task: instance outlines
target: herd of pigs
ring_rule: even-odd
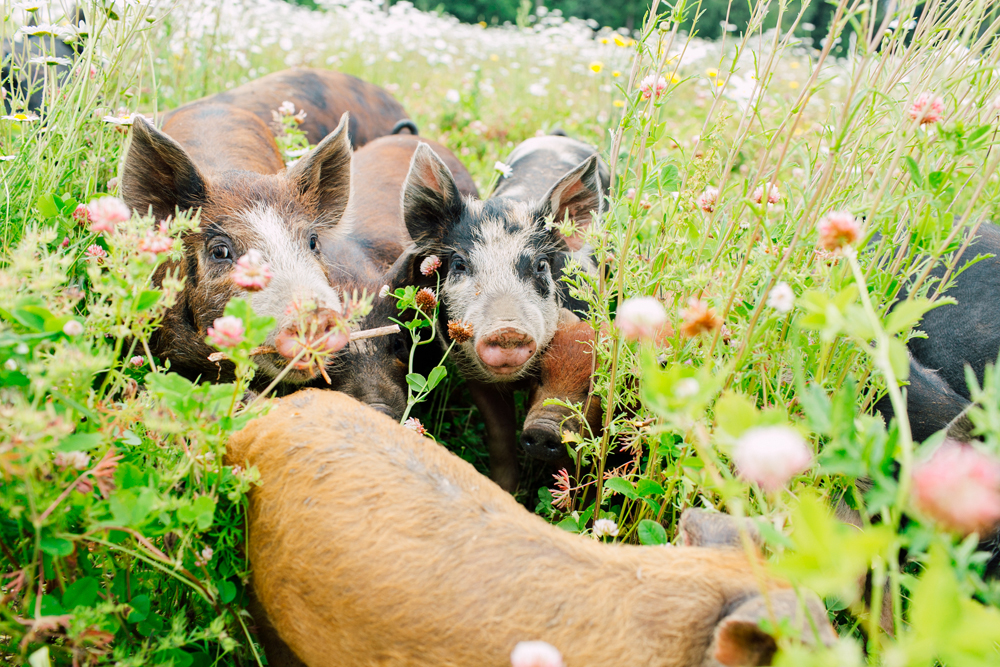
[[[151,341],[152,351],[185,377],[231,382],[233,365],[211,360],[205,333],[233,296],[248,296],[256,313],[276,318],[264,353],[256,355],[258,390],[284,373],[276,406],[231,439],[228,464],[258,467],[262,481],[251,493],[247,552],[253,573],[251,606],[270,665],[506,665],[517,642],[542,639],[559,649],[567,666],[625,664],[688,666],[770,664],[778,644],[759,622],[788,619],[807,642],[831,643],[835,637],[820,600],[760,574],[753,524],[690,508],[679,523],[684,546],[667,548],[603,544],[558,530],[528,512],[508,495],[519,483],[513,389],[532,391],[520,445],[533,458],[557,462],[565,453],[561,429],[600,429],[601,402],[590,394],[594,330],[584,321],[587,306],[571,297],[561,277],[570,262],[597,271],[579,236],[565,237],[549,223],[570,218],[581,231],[601,216],[610,176],[594,148],[558,133],[526,140],[506,159],[513,171],[484,201],[460,160],[444,146],[419,136],[417,126],[387,90],[334,71],[296,69],[277,73],[165,113],[161,130],[136,117],[123,171],[122,194],[133,210],[163,220],[183,210],[200,210],[200,227],[185,237],[183,258],[160,269],[158,282],[171,270],[186,278],[182,293]],[[456,456],[398,423],[405,409],[410,340],[408,331],[354,341],[334,336],[348,293],[378,293],[384,285],[440,288],[440,332],[450,319],[470,324],[474,335],[454,348],[456,362],[486,425],[492,483]],[[988,256],[959,273],[948,293],[960,303],[931,310],[920,325],[928,337],[912,339],[907,404],[915,440],[945,429],[953,438],[971,439],[966,366],[981,380],[1000,349],[1000,259]],[[292,364],[295,348],[281,342],[302,333],[292,303],[313,302],[313,322],[334,356],[325,372]],[[272,130],[272,112],[287,101],[307,113],[300,127],[314,148],[287,169]],[[266,288],[248,295],[230,278],[237,260],[252,249],[260,253],[274,275]],[[357,328],[375,330],[402,316],[393,298],[378,298]],[[966,255],[1000,255],[1000,228],[982,223]],[[583,404],[586,425],[567,419],[568,411],[544,403],[550,397]],[[432,255],[441,261],[436,273],[426,276],[420,266]],[[887,399],[874,406],[889,420],[894,415]],[[437,361],[416,356],[418,369]]]

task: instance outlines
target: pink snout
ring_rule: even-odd
[[[532,357],[536,350],[536,343],[530,335],[513,327],[506,327],[497,330],[485,336],[476,342],[475,349],[480,359],[492,372],[502,375],[514,373]]]
[[[280,355],[288,359],[292,359],[305,349],[309,351],[294,365],[298,369],[305,369],[314,365],[314,356],[334,353],[344,347],[349,341],[349,334],[340,328],[341,317],[339,313],[330,309],[324,308],[299,316],[299,321],[292,323],[279,332],[275,340],[275,347]]]

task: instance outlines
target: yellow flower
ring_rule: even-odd
[[[499,56],[496,54],[491,54],[490,56],[490,60],[494,62],[496,62],[499,60]]]
[[[484,21],[480,21],[478,24],[480,27],[485,28],[487,27],[487,23]]]
[[[675,74],[671,74],[671,83],[676,84],[680,82],[680,78]]]
[[[790,81],[788,84],[790,88],[794,89],[798,88],[800,84],[796,81]]]
[[[609,44],[610,42],[609,38],[605,37],[601,37],[598,42],[604,45]]]
[[[718,70],[714,68],[709,68],[706,72],[709,77],[717,77],[718,73]]]
[[[790,68],[794,69],[798,69],[800,65],[799,62],[795,61],[791,61],[789,64]]]
[[[722,87],[725,85],[725,81],[721,79],[716,79],[716,83],[717,87]]]
[[[628,43],[625,38],[621,35],[616,33],[613,38],[615,44],[620,47],[624,47],[628,45]]]
[[[613,106],[620,108],[624,107],[624,103],[625,104],[623,100],[614,100],[613,102]]]
[[[612,72],[612,76],[616,78],[621,76],[621,72],[617,70],[615,70]]]
[[[600,73],[603,68],[603,63],[599,61],[592,61],[589,66],[590,70],[596,73]]]

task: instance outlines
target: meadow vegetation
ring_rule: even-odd
[[[996,488],[974,496],[968,480],[929,478],[924,463],[944,437],[914,443],[905,416],[906,340],[919,333],[921,314],[947,301],[946,286],[928,272],[966,242],[963,231],[999,218],[1000,20],[989,0],[925,3],[902,0],[887,14],[857,0],[836,3],[827,39],[806,45],[795,33],[809,4],[755,4],[746,29],[707,42],[687,32],[697,5],[653,2],[651,15],[630,35],[547,13],[521,27],[469,25],[401,3],[320,2],[318,11],[274,0],[85,3],[87,34],[56,22],[67,9],[60,3],[4,3],[0,39],[22,32],[32,8],[42,5],[37,34],[76,38],[82,50],[65,82],[48,81],[43,119],[16,108],[0,121],[0,576],[0,662],[42,665],[262,665],[246,606],[243,499],[257,472],[221,465],[227,436],[266,407],[266,399],[244,404],[252,349],[268,328],[239,300],[226,313],[244,320],[245,339],[231,354],[241,368],[236,384],[191,384],[150,356],[145,344],[180,285],[151,286],[152,271],[180,251],[180,238],[198,219],[182,216],[163,229],[136,215],[111,233],[93,233],[77,207],[116,191],[132,113],[149,115],[289,66],[329,67],[359,76],[392,91],[427,135],[456,151],[485,195],[500,176],[494,168],[519,141],[557,128],[601,148],[615,183],[603,220],[586,233],[603,273],[571,277],[599,335],[595,388],[605,406],[604,431],[566,439],[577,464],[559,472],[532,464],[517,497],[546,519],[588,538],[658,546],[677,542],[676,523],[685,507],[702,506],[756,518],[774,571],[823,596],[841,637],[831,649],[799,647],[784,627],[778,665],[990,665],[1000,660],[1000,585],[983,576],[988,554],[976,550],[984,521],[968,520],[995,501]],[[441,443],[482,467],[481,427],[454,368],[415,413]],[[988,373],[971,412],[986,477],[1000,456],[1000,375]],[[654,325],[652,334],[614,324],[620,303],[647,295],[659,304],[635,316]],[[840,500],[860,510],[861,527],[839,524],[830,510]],[[870,408],[887,393],[901,418],[888,427]],[[831,52],[847,29],[853,35],[840,56]],[[869,604],[857,585],[871,571]],[[892,618],[880,625],[878,611],[886,599]],[[907,283],[905,306],[889,309]]]

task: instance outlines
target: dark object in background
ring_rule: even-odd
[[[383,88],[349,75],[334,71],[309,68],[294,68],[269,74],[227,91],[208,96],[167,112],[163,117],[166,124],[174,114],[196,105],[211,103],[228,104],[251,112],[270,127],[273,113],[285,101],[293,102],[297,110],[304,110],[307,114],[300,128],[305,134],[310,144],[317,144],[336,128],[343,113],[350,112],[349,135],[353,148],[357,149],[376,138],[400,132],[403,126],[398,127],[399,121],[409,119],[409,115],[392,95]]]
[[[21,40],[5,39],[0,48],[0,82],[3,88],[3,106],[5,115],[19,110],[39,113],[43,111],[45,99],[44,83],[47,69],[54,80],[60,83],[70,74],[73,62],[79,54],[82,44],[80,34],[75,33],[76,40],[66,43],[63,35],[22,35]],[[68,14],[72,26],[79,26],[84,20],[84,13],[74,6]],[[48,63],[31,61],[46,58],[53,58],[69,62]],[[33,16],[26,27],[33,27],[38,25]],[[26,99],[26,104],[22,106],[11,104],[16,101]],[[62,26],[67,33],[75,32],[72,27]]]

